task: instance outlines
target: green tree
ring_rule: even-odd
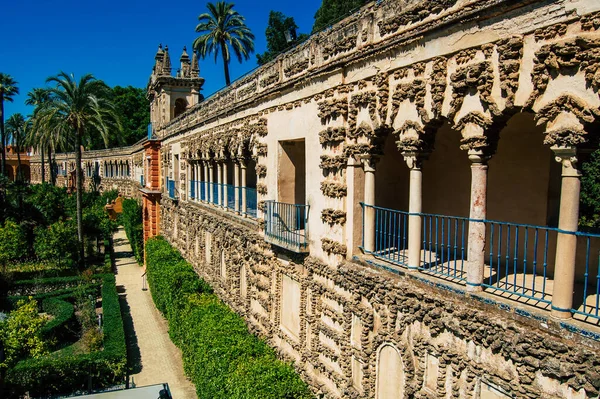
[[[44,151],[47,144],[45,141],[43,132],[37,132],[34,127],[35,125],[32,120],[32,128],[28,131],[27,144],[40,150],[41,168],[41,180],[42,184],[45,183],[45,178]],[[35,114],[38,108],[49,99],[49,94],[47,90],[43,88],[35,88],[27,94],[28,98],[25,100],[25,104],[34,107],[33,120],[35,118]],[[48,153],[49,158],[51,158],[50,150]],[[51,159],[49,160],[49,165],[51,165]]]
[[[6,138],[4,126],[4,101],[12,102],[15,95],[19,94],[19,90],[17,86],[17,82],[9,75],[4,73],[0,73],[0,138],[2,150],[1,168],[0,170],[3,176],[5,175],[6,163]]]
[[[25,252],[26,254],[27,246],[27,242],[25,233],[20,225],[11,220],[6,220],[3,226],[0,227],[0,262],[5,272],[8,261],[16,260],[22,257]]]
[[[4,358],[0,363],[3,372],[15,364],[20,360],[30,357],[40,357],[47,352],[46,344],[42,338],[42,329],[47,320],[44,316],[39,316],[37,302],[31,298],[29,301],[20,300],[17,304],[17,308],[11,312],[6,320],[0,324],[0,340],[4,354]]]
[[[42,107],[38,112],[39,127],[48,129],[74,143],[76,175],[77,225],[79,248],[79,260],[81,268],[85,262],[84,255],[84,238],[82,208],[83,179],[82,168],[82,143],[91,141],[92,136],[98,135],[103,138],[105,145],[108,145],[109,132],[121,132],[121,125],[114,106],[111,100],[112,90],[102,81],[97,79],[90,74],[82,76],[78,83],[73,76],[62,72],[57,75],[47,79],[47,83],[56,83],[55,87],[49,88],[50,99]]]
[[[264,65],[276,57],[280,53],[306,39],[308,35],[302,34],[296,37],[296,31],[298,27],[295,22],[293,17],[288,17],[278,11],[270,11],[268,25],[265,32],[267,43],[267,51],[261,54],[257,54],[257,61],[259,65]],[[286,32],[289,37],[289,42],[286,36]]]
[[[596,149],[591,155],[589,161],[582,164],[581,194],[580,197],[580,225],[595,228],[600,228],[600,149]]]
[[[236,11],[233,10],[234,4],[220,1],[215,4],[208,2],[207,7],[210,13],[203,13],[198,18],[200,22],[196,27],[195,31],[202,34],[192,42],[194,50],[200,57],[204,58],[210,53],[214,53],[216,63],[220,51],[221,53],[224,65],[224,70],[226,85],[229,86],[231,82],[230,80],[229,67],[231,47],[239,62],[241,63],[243,59],[249,59],[250,55],[254,50],[254,36],[250,30],[245,24],[245,18]]]
[[[149,102],[146,97],[146,93],[145,89],[137,88],[130,86],[125,87],[115,86],[112,90],[113,93],[112,100],[122,125],[122,131],[120,135],[110,134],[108,148],[132,145],[147,136],[147,128],[150,121],[150,109]],[[105,147],[100,137],[94,137],[90,146],[91,149],[99,149]]]
[[[59,266],[65,258],[68,261],[77,259],[78,253],[78,241],[75,239],[77,230],[71,221],[59,221],[52,224],[48,227],[39,227],[35,229],[35,238],[34,247],[36,255],[41,259],[58,261]]]
[[[312,33],[317,32],[337,22],[345,17],[352,11],[362,6],[368,2],[365,0],[322,0],[321,6],[314,15],[315,21],[313,26]]]
[[[30,124],[30,122],[25,119],[23,115],[19,113],[15,113],[6,121],[6,128],[8,135],[10,135],[13,147],[17,153],[17,163],[18,165],[16,179],[18,181],[23,181],[21,160],[20,153],[26,149],[24,145],[26,141]]]

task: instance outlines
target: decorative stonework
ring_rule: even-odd
[[[336,241],[327,238],[323,238],[322,241],[322,249],[328,254],[333,254],[343,256],[347,255],[346,254],[347,250],[346,246]]]
[[[335,181],[322,181],[321,184],[321,190],[325,196],[332,198],[344,198],[347,194],[347,189],[346,185]]]
[[[336,145],[344,141],[346,137],[346,128],[342,127],[336,127],[334,128],[330,127],[324,130],[319,133],[319,141],[321,145],[326,146],[331,146]]]
[[[348,113],[348,105],[347,98],[344,97],[331,100],[326,100],[318,104],[319,113],[318,116],[322,121],[329,119],[335,119],[340,116],[346,117]]]
[[[321,159],[320,168],[326,171],[332,170],[335,171],[345,166],[347,162],[347,158],[345,156],[339,155],[332,156],[328,155],[321,155]]]
[[[409,24],[414,24],[424,19],[433,14],[437,14],[453,6],[457,3],[457,0],[441,0],[433,2],[419,2],[405,8],[398,14],[390,17],[377,23],[381,37],[397,32],[400,28]]]
[[[345,224],[346,220],[346,212],[340,210],[328,208],[323,210],[321,216],[321,220],[325,223],[329,225],[339,224],[341,225]]]

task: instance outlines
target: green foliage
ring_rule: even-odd
[[[109,132],[108,143],[107,147],[110,148],[133,145],[138,141],[146,137],[147,133],[147,127],[150,122],[150,109],[149,102],[146,97],[146,90],[142,88],[137,88],[130,86],[124,87],[116,86],[112,88],[112,101],[115,106],[117,114],[122,124],[122,131],[119,135],[114,132]],[[91,138],[90,149],[94,150],[105,148],[105,144],[98,135]]]
[[[16,309],[11,312],[6,320],[0,324],[0,341],[2,345],[4,353],[4,358],[0,363],[0,368],[5,369],[11,366],[21,359],[29,357],[39,357],[46,353],[46,346],[42,336],[42,330],[47,319],[38,314],[38,306],[35,300],[31,299],[28,301],[19,301]]]
[[[35,241],[34,245],[35,251],[38,257],[44,260],[55,260],[61,265],[64,261],[68,264],[76,260],[78,248],[77,241],[77,228],[70,219],[69,221],[59,221],[51,225],[47,228],[41,227],[36,228],[35,233]]]
[[[74,339],[75,323],[75,318],[74,305],[64,299],[53,297],[42,300],[42,310],[53,317],[53,318],[42,327],[42,335],[47,342],[58,343],[68,342]]]
[[[31,192],[26,198],[26,202],[38,211],[42,218],[41,222],[45,225],[49,225],[66,216],[65,204],[68,196],[65,188],[57,187],[47,183],[43,184],[31,185]]]
[[[598,149],[591,154],[589,161],[582,164],[581,194],[580,199],[580,225],[593,228],[600,228],[600,149]]]
[[[210,287],[196,275],[191,265],[183,260],[179,252],[174,249],[162,238],[153,238],[146,242],[146,256],[149,283],[155,304],[167,318],[169,322],[169,334],[174,343],[182,350],[185,372],[195,384],[198,396],[204,398],[221,399],[271,399],[290,398],[299,399],[312,397],[306,385],[297,375],[291,366],[278,360],[273,350],[255,336],[250,334],[243,319],[231,310],[213,294]]]
[[[86,390],[90,377],[93,388],[101,388],[121,383],[125,377],[126,365],[126,350],[125,337],[118,296],[116,289],[114,274],[99,276],[94,278],[102,278],[102,304],[104,320],[103,331],[103,350],[82,354],[76,354],[72,351],[67,350],[21,361],[7,371],[6,380],[7,387],[16,395],[23,395],[27,390],[31,396],[47,396],[59,394],[68,394],[73,392]]]
[[[282,13],[278,11],[270,11],[268,25],[265,32],[267,43],[267,51],[261,54],[257,54],[257,61],[258,65],[264,65],[276,57],[280,53],[291,47],[292,47],[303,41],[308,37],[306,34],[302,34],[295,38],[295,33],[298,28],[293,17],[287,17]],[[292,41],[288,42],[286,38],[286,32],[293,32]]]
[[[339,21],[350,14],[350,12],[366,4],[367,0],[322,0],[321,6],[314,15],[315,21],[313,26],[312,33],[317,32]]]
[[[123,226],[135,257],[139,264],[143,264],[143,229],[142,208],[136,200],[130,199],[125,199],[122,204],[123,208],[123,211],[119,217],[120,222]]]
[[[240,15],[237,11],[233,10],[234,4],[220,1],[215,4],[209,2],[207,5],[209,12],[201,14],[198,18],[199,22],[194,31],[202,34],[194,40],[193,45],[194,50],[200,57],[204,58],[212,52],[215,57],[215,62],[220,52],[223,60],[226,85],[230,86],[229,65],[232,50],[240,63],[245,59],[249,59],[250,55],[254,50],[254,36],[250,29],[246,26],[244,17]]]
[[[20,225],[10,220],[6,220],[4,224],[0,229],[0,263],[5,270],[8,262],[22,257],[27,247],[26,235]]]

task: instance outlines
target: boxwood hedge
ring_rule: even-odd
[[[232,311],[215,295],[207,284],[197,276],[193,269],[169,243],[162,238],[158,237],[146,241],[146,260],[149,284],[156,306],[166,317],[169,323],[169,333],[172,340],[182,351],[185,371],[195,385],[199,398],[226,399],[299,399],[312,397],[307,385],[300,379],[291,365],[278,360],[273,350],[261,340],[249,332],[243,319]]]
[[[103,350],[86,354],[77,354],[67,351],[62,354],[58,352],[40,358],[23,360],[7,371],[5,379],[6,386],[11,394],[18,396],[28,392],[32,396],[46,396],[86,391],[91,381],[92,388],[100,388],[122,383],[126,374],[126,349],[125,336],[114,274],[100,275],[102,279],[102,305],[104,320],[103,331],[104,335]],[[61,312],[65,313],[62,317],[66,317],[66,306]]]

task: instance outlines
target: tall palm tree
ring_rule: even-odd
[[[195,31],[202,34],[193,41],[193,47],[200,57],[204,58],[210,53],[214,53],[216,63],[220,51],[224,64],[224,70],[226,83],[227,87],[231,84],[229,72],[230,51],[230,46],[240,63],[245,59],[249,59],[250,55],[254,50],[254,36],[250,30],[245,24],[245,18],[236,11],[233,10],[234,4],[220,1],[215,4],[208,2],[207,7],[210,13],[203,13],[198,18],[200,22],[196,27]]]
[[[17,82],[9,75],[4,73],[0,73],[0,138],[2,150],[2,155],[0,171],[5,176],[6,162],[6,139],[4,127],[4,101],[12,102],[15,95],[19,94],[19,90],[17,86]]]
[[[41,180],[43,184],[45,181],[44,150],[47,144],[45,141],[40,140],[41,135],[32,128],[29,132],[27,140],[27,144],[40,150],[41,166]],[[25,100],[25,104],[35,107],[32,119],[35,119],[35,114],[40,106],[45,102],[48,101],[49,95],[48,91],[43,88],[35,88],[27,94],[28,98]],[[49,160],[49,165],[51,165],[51,160]],[[49,158],[51,158],[50,151],[49,154]],[[32,127],[35,126],[32,122]]]
[[[10,135],[13,147],[17,153],[17,173],[14,180],[23,181],[21,159],[20,154],[24,147],[24,144],[28,133],[29,121],[26,120],[23,115],[19,113],[15,113],[6,121],[6,129],[8,134]]]
[[[56,84],[49,89],[49,100],[41,106],[36,117],[38,124],[37,128],[43,128],[67,138],[67,142],[73,142],[75,151],[77,222],[79,246],[79,264],[83,267],[84,261],[82,206],[83,177],[82,172],[82,142],[90,140],[91,136],[99,134],[107,146],[109,141],[109,132],[114,131],[121,131],[121,125],[114,106],[110,100],[111,96],[111,89],[102,81],[97,79],[90,74],[83,75],[77,83],[74,76],[62,72],[55,76],[49,77],[46,82]]]

